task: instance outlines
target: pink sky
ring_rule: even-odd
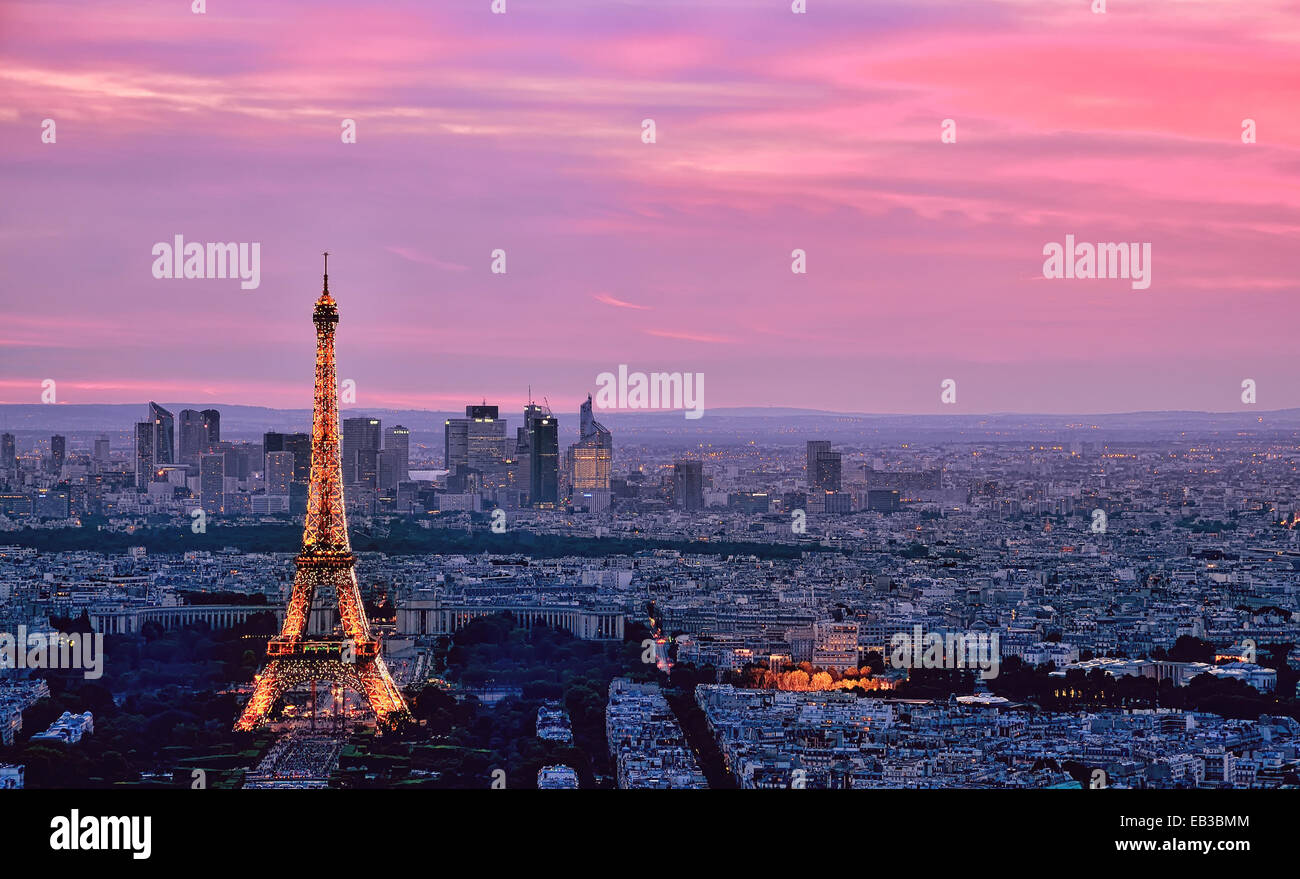
[[[42,378],[56,379],[61,403],[149,400],[310,406],[312,301],[319,292],[320,250],[331,250],[331,288],[340,303],[339,375],[357,382],[357,406],[455,409],[483,397],[517,411],[529,386],[561,411],[573,410],[605,370],[704,372],[707,407],[774,405],[868,412],[1105,412],[1154,409],[1239,410],[1242,379],[1258,382],[1258,409],[1300,406],[1295,370],[1300,262],[1300,6],[1269,0],[1111,0],[1101,16],[1084,0],[808,0],[808,14],[792,15],[787,0],[509,0],[507,15],[491,15],[488,1],[364,3],[210,0],[203,16],[181,1],[69,3],[7,0],[0,20],[0,402],[39,402]],[[151,246],[179,234],[189,241],[261,242],[261,288],[246,292],[231,280],[154,280]],[[1070,233],[1082,241],[1151,242],[1153,285],[1135,291],[1127,280],[1043,280],[1042,247]],[[958,381],[957,406],[939,404],[942,379]],[[790,273],[792,249],[808,251],[808,274]],[[491,252],[507,250],[508,274],[491,274]],[[957,120],[957,144],[939,142],[944,118]],[[342,119],[356,119],[358,143],[340,142]],[[641,143],[641,119],[656,120],[657,144]],[[1258,144],[1241,143],[1244,118],[1257,121]],[[41,143],[42,119],[56,121],[57,144]]]

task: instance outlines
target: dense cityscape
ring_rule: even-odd
[[[923,441],[853,441],[843,424],[825,429],[836,440],[791,437],[791,422],[835,423],[834,416],[728,418],[759,438],[732,442],[701,427],[700,442],[629,421],[627,441],[604,426],[587,395],[575,419],[529,404],[511,436],[509,416],[484,400],[443,421],[439,437],[431,412],[406,414],[418,431],[365,414],[341,418],[341,473],[357,574],[370,625],[413,714],[405,729],[383,735],[363,697],[338,684],[292,690],[258,733],[229,731],[272,633],[284,622],[310,488],[311,433],[223,434],[222,411],[141,405],[139,423],[57,434],[7,429],[0,438],[0,631],[26,634],[27,644],[81,639],[70,664],[43,670],[11,649],[0,684],[0,778],[4,786],[190,785],[198,770],[213,787],[309,787],[1040,788],[1294,788],[1300,760],[1298,689],[1300,445],[1293,430],[1173,430],[1135,415],[1124,439],[1082,419],[1045,441],[1041,425],[975,430],[928,418]],[[171,700],[170,725],[142,722],[148,702]],[[102,667],[88,673],[97,636],[102,635]]]

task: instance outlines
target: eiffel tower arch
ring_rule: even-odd
[[[352,689],[366,698],[382,730],[410,717],[406,703],[382,659],[379,640],[372,635],[359,590],[347,526],[343,492],[334,336],[339,317],[336,302],[328,291],[327,256],[323,292],[315,304],[313,319],[317,334],[311,462],[306,521],[290,599],[281,632],[268,643],[267,662],[255,679],[255,688],[234,728],[240,732],[254,729],[267,718],[276,702],[292,687],[313,681],[324,681]],[[339,631],[313,632],[311,621],[328,615],[319,612],[326,601],[337,608]]]

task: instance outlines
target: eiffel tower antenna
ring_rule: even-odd
[[[297,558],[293,589],[280,634],[268,641],[267,661],[235,727],[237,731],[253,730],[268,717],[276,702],[294,685],[325,680],[339,688],[345,685],[366,697],[383,730],[410,716],[409,711],[380,654],[380,642],[370,631],[356,576],[346,518],[342,480],[340,431],[335,354],[335,329],[339,319],[337,305],[328,292],[326,270],[326,289],[316,301],[312,317],[317,337],[310,478],[307,510],[301,551]],[[324,601],[336,601],[341,633],[311,631],[313,619],[321,616]]]

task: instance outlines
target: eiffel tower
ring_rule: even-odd
[[[346,520],[343,494],[335,355],[335,327],[339,320],[336,303],[328,291],[328,253],[325,254],[324,290],[315,305],[313,316],[317,339],[311,465],[307,512],[301,551],[297,557],[294,584],[281,633],[268,642],[267,663],[255,680],[255,688],[235,726],[236,731],[252,730],[265,720],[277,700],[297,684],[318,681],[347,686],[366,697],[382,731],[409,717],[409,711],[380,654],[380,642],[372,636],[359,591]],[[309,632],[330,615],[336,606],[340,623],[326,632]]]

